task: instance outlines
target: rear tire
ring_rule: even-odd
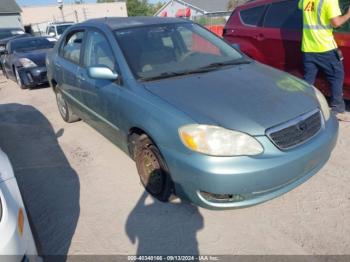
[[[71,108],[65,99],[61,91],[56,86],[55,91],[57,104],[59,112],[62,118],[65,122],[71,123],[80,120],[80,118],[74,114]]]
[[[170,196],[172,195],[174,186],[167,167],[165,162],[159,150],[149,137],[145,135],[141,135],[136,143],[135,156],[135,160],[140,179],[146,191],[152,195],[155,198],[162,202],[167,202],[170,200]]]

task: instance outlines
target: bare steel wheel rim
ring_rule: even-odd
[[[162,192],[164,181],[164,175],[160,165],[157,157],[153,151],[149,149],[147,149],[143,151],[143,162],[142,167],[143,171],[141,177],[142,182],[150,193],[156,195],[160,194]]]
[[[60,113],[63,117],[66,117],[67,111],[67,106],[65,101],[61,93],[59,91],[57,94],[57,102]]]

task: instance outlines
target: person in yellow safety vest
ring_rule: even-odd
[[[350,7],[346,14],[342,15],[339,6],[338,0],[299,0],[298,7],[302,10],[303,16],[303,29],[302,46],[304,70],[304,80],[310,84],[314,85],[317,74],[319,70],[324,73],[331,86],[331,108],[339,120],[350,120],[349,114],[345,112],[345,105],[343,97],[343,86],[344,78],[343,57],[334,39],[333,32],[333,28],[341,27],[350,17]]]

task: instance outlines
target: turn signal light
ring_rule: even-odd
[[[18,230],[21,237],[23,235],[24,227],[24,214],[22,209],[19,209],[18,216]]]

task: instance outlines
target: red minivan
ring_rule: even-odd
[[[303,70],[301,48],[302,26],[302,14],[298,7],[298,0],[254,0],[240,6],[235,9],[225,26],[223,36],[228,42],[239,44],[242,51],[254,59],[258,61],[279,69],[286,71],[300,77],[303,75]],[[344,55],[345,80],[344,85],[344,95],[346,99],[350,100],[350,23],[347,23],[340,28],[335,30],[335,38]],[[328,83],[321,74],[316,82],[316,86],[327,94],[329,94]],[[350,0],[340,0],[340,5],[343,10],[347,10]]]

